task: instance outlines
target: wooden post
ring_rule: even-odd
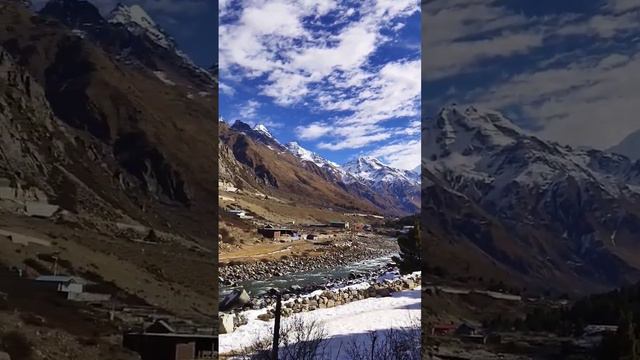
[[[276,292],[276,306],[275,311],[274,330],[273,339],[272,356],[272,360],[278,360],[279,340],[280,325],[281,313],[281,296],[280,292]]]

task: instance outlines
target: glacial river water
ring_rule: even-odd
[[[393,262],[392,255],[361,261],[354,263],[333,268],[318,269],[309,271],[287,274],[265,280],[251,280],[238,283],[237,287],[242,287],[253,296],[257,296],[267,291],[272,288],[281,289],[287,289],[294,285],[297,285],[302,287],[328,285],[332,282],[343,280],[347,280],[351,274],[366,274],[384,269],[386,265]],[[235,287],[221,287],[222,297],[229,292]]]

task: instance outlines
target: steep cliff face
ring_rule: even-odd
[[[170,84],[152,68],[146,67],[143,61],[133,62],[117,53],[108,40],[108,36],[126,36],[148,42],[144,35],[103,19],[90,3],[82,1],[52,1],[41,15],[34,14],[17,2],[3,2],[0,18],[7,28],[0,33],[2,52],[2,86],[4,90],[0,97],[0,168],[6,178],[21,178],[20,183],[35,184],[52,199],[68,210],[115,218],[128,218],[181,232],[192,237],[213,239],[214,229],[207,225],[216,215],[217,192],[215,182],[217,167],[216,151],[217,113],[214,95],[215,83],[212,79],[206,84],[199,76],[176,75],[176,81]],[[157,51],[146,54],[159,62],[185,70],[185,60],[182,54],[176,55],[176,64]],[[80,36],[75,25],[93,23],[97,36]]]

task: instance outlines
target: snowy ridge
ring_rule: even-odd
[[[382,183],[391,183],[402,182],[417,185],[418,183],[418,177],[416,173],[412,171],[405,170],[394,168],[381,162],[380,160],[372,157],[364,156],[353,160],[343,165],[343,169],[361,181],[365,182]]]
[[[504,188],[509,186],[514,182],[528,188],[544,189],[567,179],[574,179],[582,184],[599,188],[611,197],[619,197],[634,190],[631,185],[640,185],[640,175],[638,171],[638,164],[623,156],[590,149],[578,149],[543,140],[532,135],[521,129],[500,113],[493,111],[479,111],[472,107],[462,110],[454,106],[443,108],[434,121],[428,121],[423,134],[425,166],[430,171],[446,179],[457,179],[453,184],[454,189],[470,187],[487,189],[489,198],[499,199]]]
[[[111,12],[108,17],[108,22],[112,24],[121,24],[132,33],[138,35],[145,35],[156,44],[163,48],[174,52],[182,61],[187,68],[189,68],[212,81],[215,81],[214,76],[208,71],[195,64],[188,55],[178,49],[174,39],[155,23],[149,14],[140,5],[133,5],[129,6],[119,3]]]
[[[254,126],[253,130],[261,133],[265,135],[266,136],[273,138],[272,134],[269,132],[265,125],[261,124],[258,124]]]
[[[292,154],[304,161],[309,161],[314,163],[320,167],[328,166],[336,168],[340,168],[340,166],[336,163],[326,159],[319,155],[300,146],[297,142],[288,142],[285,146]]]
[[[111,12],[108,18],[108,21],[113,24],[123,24],[130,32],[137,34],[145,34],[157,44],[165,48],[171,49],[175,49],[176,46],[174,40],[161,29],[156,24],[141,6],[137,5],[133,5],[129,6],[119,3]]]

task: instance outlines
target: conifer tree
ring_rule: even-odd
[[[394,260],[398,266],[401,273],[406,274],[416,271],[421,271],[421,232],[419,219],[416,218],[413,229],[410,229],[408,233],[400,235],[398,239],[399,248],[400,248],[399,256],[394,257]]]

